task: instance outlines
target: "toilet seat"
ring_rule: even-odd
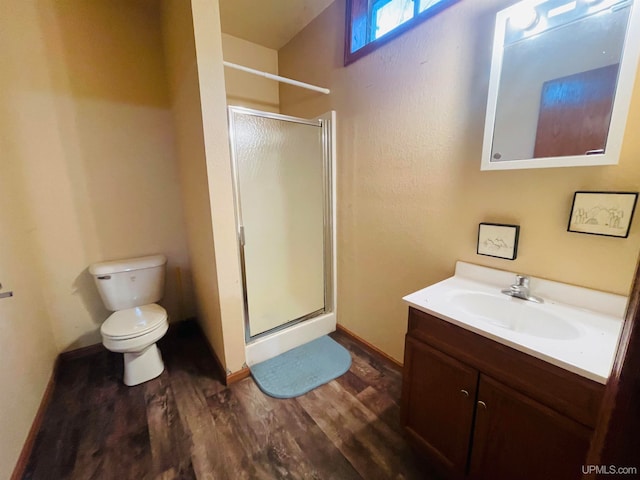
[[[165,309],[159,305],[155,304],[149,304],[143,306],[131,308],[114,312],[102,325],[100,330],[103,337],[113,340],[125,340],[143,336],[167,325],[167,313]]]

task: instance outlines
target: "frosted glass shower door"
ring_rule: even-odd
[[[252,337],[294,321],[322,312],[325,307],[324,193],[323,146],[321,124],[307,121],[284,120],[275,115],[240,112],[231,110],[232,142],[235,169],[241,238],[241,243],[249,333]]]

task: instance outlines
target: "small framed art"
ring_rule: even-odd
[[[624,238],[628,237],[633,216],[638,196],[638,192],[596,192],[579,191],[575,192],[569,220],[568,231],[573,232]]]
[[[512,260],[516,259],[520,227],[517,225],[513,225],[489,223],[480,223],[478,233],[477,254]]]

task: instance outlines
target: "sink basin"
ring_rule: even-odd
[[[454,276],[407,295],[402,299],[412,308],[461,328],[602,384],[606,384],[611,370],[628,301],[626,297],[538,278],[531,277],[532,293],[545,299],[545,303],[539,304],[501,294],[501,289],[513,283],[516,273],[498,270],[462,262],[457,262]]]
[[[453,307],[476,319],[492,325],[526,335],[543,338],[561,340],[577,339],[580,335],[580,331],[561,317],[545,310],[541,305],[499,294],[459,291],[450,293],[448,300]]]

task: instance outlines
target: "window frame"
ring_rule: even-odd
[[[352,4],[354,0],[346,0],[345,32],[344,43],[344,66],[348,65],[376,50],[376,49],[392,40],[426,20],[441,12],[461,0],[443,0],[439,3],[432,6],[419,13],[420,0],[414,0],[414,17],[401,24],[378,39],[373,39],[373,23],[374,5],[378,4],[378,9],[392,0],[368,0],[366,25],[367,23],[367,40],[372,39],[359,49],[355,52],[351,52],[352,29]]]

